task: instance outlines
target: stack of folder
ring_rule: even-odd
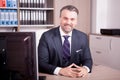
[[[0,7],[8,7],[17,8],[17,1],[19,0],[0,0]]]
[[[0,12],[0,25],[17,25],[18,23],[17,14],[17,10],[13,10],[5,9],[1,9]]]
[[[0,0],[0,25],[17,25],[18,24],[17,13],[17,0]],[[11,9],[9,9],[10,7]],[[14,9],[12,9],[12,8],[13,8]],[[15,10],[15,8],[16,8],[16,9]]]
[[[20,4],[19,2],[20,7],[26,7],[30,8],[28,7],[39,8],[43,8],[47,7],[47,3],[46,5],[47,1],[48,0],[20,0]]]
[[[44,24],[47,24],[47,18],[46,20],[47,12],[48,11],[42,10],[20,10],[20,24],[23,25],[35,25],[42,24],[40,25]]]

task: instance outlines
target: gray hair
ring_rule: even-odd
[[[61,7],[60,14],[61,17],[61,13],[63,10],[67,10],[77,12],[75,13],[79,14],[79,11],[75,6],[71,5],[66,5],[68,6],[64,6],[62,9]]]

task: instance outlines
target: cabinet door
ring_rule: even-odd
[[[95,48],[103,50],[110,50],[110,48],[111,38],[106,36],[92,35],[90,35],[90,46],[91,48]]]
[[[108,66],[110,64],[109,59],[110,61],[109,55],[109,51],[100,49],[92,48],[91,47],[91,51],[92,55],[91,53],[93,59],[93,63],[96,65],[103,65]]]
[[[106,66],[110,64],[109,59],[110,61],[109,55],[110,53],[109,52],[111,48],[110,44],[111,42],[111,37],[96,35],[90,35],[90,46],[91,54],[93,59],[93,63],[99,65],[106,65]]]
[[[111,61],[111,67],[115,68],[120,70],[120,36],[119,38],[117,37],[113,37],[111,43],[111,49],[110,54],[111,58],[110,56],[111,60],[110,63]]]

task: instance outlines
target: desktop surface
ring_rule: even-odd
[[[86,76],[81,78],[71,78],[63,76],[50,75],[50,74],[39,73],[40,76],[46,76],[46,80],[120,80],[120,70],[112,69],[112,68],[100,65],[96,66],[93,66],[92,73],[90,73]]]

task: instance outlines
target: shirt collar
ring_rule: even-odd
[[[61,26],[59,27],[60,35],[62,36],[67,35],[71,37],[72,35],[72,31],[69,33],[68,34],[64,33],[62,29],[61,30]]]

